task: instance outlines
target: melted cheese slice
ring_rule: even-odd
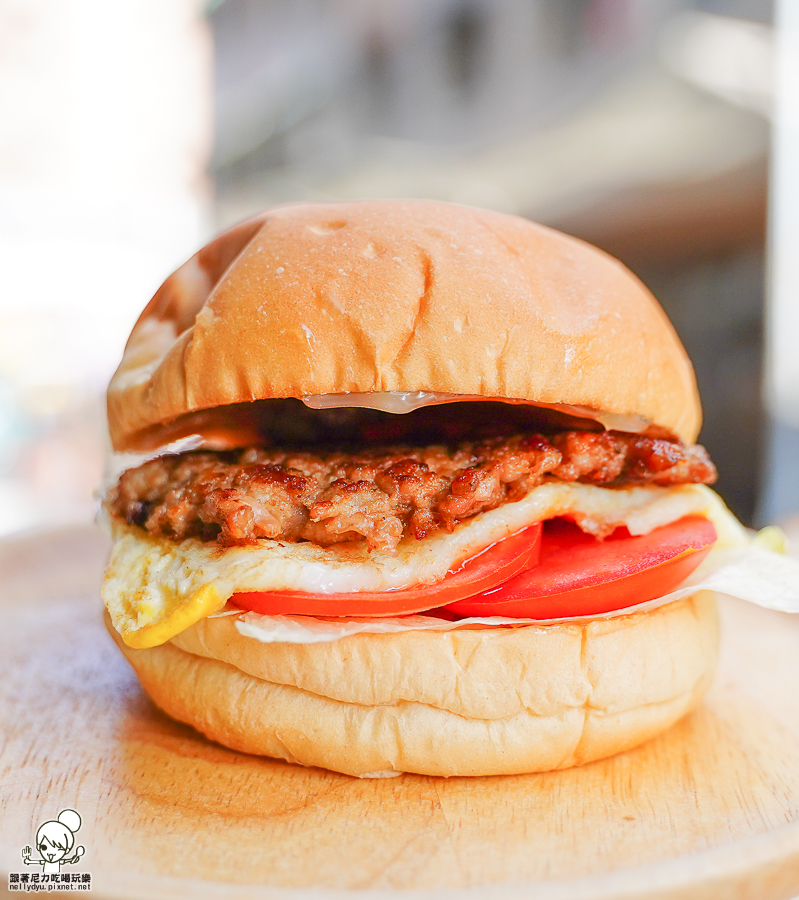
[[[405,414],[424,407],[466,401],[491,401],[517,405],[523,405],[555,410],[571,416],[597,421],[606,429],[637,433],[644,432],[650,423],[642,417],[631,415],[620,415],[582,406],[559,404],[533,403],[529,401],[478,395],[463,395],[447,393],[422,391],[388,391],[364,393],[348,392],[337,394],[304,395],[301,399],[307,407],[318,410],[340,408],[367,408],[393,414]]]
[[[570,516],[587,532],[602,534],[624,524],[637,536],[690,514],[702,514],[713,520],[723,544],[736,544],[745,532],[711,490],[702,486],[608,488],[553,480],[537,487],[523,499],[477,515],[449,533],[442,531],[420,541],[408,536],[399,545],[395,553],[365,550],[365,546],[342,544],[324,548],[312,543],[292,543],[263,539],[255,546],[221,548],[214,543],[190,539],[179,542],[147,534],[138,528],[113,521],[114,547],[101,592],[116,629],[130,646],[145,647],[163,643],[199,619],[218,611],[236,591],[290,590],[329,593],[390,590],[438,582],[450,570],[479,551],[528,525],[557,516]]]

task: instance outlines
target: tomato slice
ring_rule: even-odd
[[[626,528],[619,528],[604,542],[584,533],[574,523],[561,519],[548,521],[544,528],[539,565],[492,589],[448,605],[446,609],[462,616],[502,616],[541,619],[595,615],[621,609],[659,597],[675,589],[705,558],[717,536],[713,525],[705,518],[689,516],[641,536],[630,536]]]
[[[268,615],[292,614],[322,616],[367,616],[380,617],[424,611],[475,594],[479,594],[514,577],[538,562],[542,529],[541,522],[522,530],[494,544],[467,560],[438,583],[405,589],[379,592],[319,593],[292,591],[254,592],[240,592],[233,595],[229,600],[240,608]]]

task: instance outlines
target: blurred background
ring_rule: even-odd
[[[799,83],[796,58],[799,3],[767,0],[294,0],[114,0],[6,0],[0,7],[0,251],[4,274],[0,303],[0,533],[91,519],[105,451],[102,395],[137,315],[163,279],[213,233],[275,202],[383,197],[427,197],[489,207],[529,217],[585,238],[620,258],[649,285],[670,315],[694,362],[706,412],[702,437],[721,473],[719,491],[746,524],[761,523],[799,511],[799,284],[790,243],[799,232],[799,186],[793,170],[799,157],[799,103],[783,86]]]

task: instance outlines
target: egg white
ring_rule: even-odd
[[[394,552],[367,551],[365,546],[345,544],[321,547],[309,542],[295,543],[264,539],[254,546],[223,548],[214,543],[190,538],[179,542],[145,533],[142,529],[116,521],[111,522],[114,543],[101,594],[117,629],[123,636],[176,618],[189,601],[205,590],[202,615],[214,613],[237,591],[293,590],[331,593],[401,589],[413,585],[435,583],[459,563],[521,528],[555,516],[570,516],[585,530],[596,534],[625,524],[632,534],[644,534],[689,514],[702,514],[713,520],[721,536],[740,527],[711,489],[698,485],[609,488],[551,480],[532,490],[525,498],[480,514],[456,527],[452,533],[443,531],[421,540],[407,536]]]

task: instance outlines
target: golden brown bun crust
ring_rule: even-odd
[[[204,620],[165,645],[147,650],[129,649],[106,623],[153,701],[166,712],[230,748],[359,775],[391,770],[443,776],[509,774],[569,767],[624,751],[660,733],[696,706],[710,684],[717,658],[718,624],[714,594],[705,591],[653,611],[585,624],[352,636],[332,643],[311,645],[263,644],[240,635],[231,616]]]
[[[419,390],[584,406],[617,414],[639,416],[690,443],[698,436],[701,414],[691,365],[668,320],[647,289],[619,262],[583,242],[521,218],[464,207],[424,201],[375,201],[291,206],[273,209],[219,236],[169,278],[148,305],[134,329],[107,396],[112,443],[117,450],[137,449],[145,431],[193,411],[253,400],[327,393]]]

